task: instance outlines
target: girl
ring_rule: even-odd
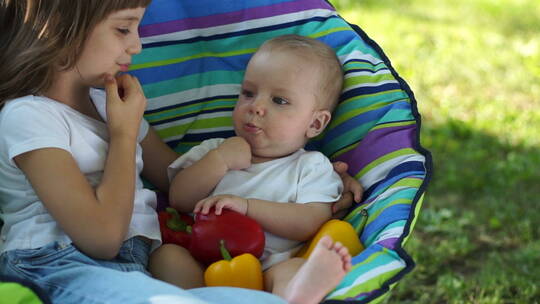
[[[155,211],[156,199],[154,193],[142,187],[139,172],[161,189],[169,190],[165,172],[167,165],[178,156],[164,144],[142,118],[146,101],[137,79],[129,75],[113,76],[128,69],[132,56],[141,50],[137,27],[150,0],[1,0],[0,5],[0,40],[2,45],[0,87],[0,205],[4,224],[1,235],[5,243],[1,249],[0,273],[32,281],[45,290],[54,303],[143,303],[152,301],[202,303],[218,298],[231,303],[282,303],[281,299],[262,292],[225,288],[204,288],[186,291],[151,278],[145,270],[149,252],[160,245],[160,233]],[[104,86],[105,92],[90,88]]]
[[[178,155],[166,146],[142,118],[146,102],[137,78],[125,74],[117,77],[118,72],[127,72],[133,55],[141,51],[137,27],[150,0],[0,0],[0,67],[0,182],[0,206],[3,225],[1,235],[4,243],[0,250],[0,274],[32,281],[46,292],[55,303],[129,303],[166,302],[199,303],[214,302],[237,303],[283,303],[282,299],[268,293],[232,288],[200,288],[187,291],[151,278],[146,270],[149,253],[161,244],[159,228],[155,211],[156,198],[153,192],[143,188],[140,173],[161,190],[167,191],[169,186],[165,169]],[[312,288],[304,280],[328,269],[312,263],[291,286],[290,300],[301,299]],[[319,246],[318,255],[335,257],[337,248],[328,240]],[[105,91],[92,88],[105,86]]]

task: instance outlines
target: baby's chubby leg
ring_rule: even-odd
[[[172,244],[164,244],[153,252],[150,257],[148,269],[153,276],[158,279],[177,286],[184,289],[188,289],[202,287],[204,286],[204,267],[196,261],[191,255],[188,250],[183,247]]]
[[[296,257],[284,261],[274,265],[264,272],[264,289],[283,298],[288,284],[306,261],[306,259]]]

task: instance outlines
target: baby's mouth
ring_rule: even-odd
[[[260,131],[261,129],[261,128],[252,123],[246,123],[244,126],[244,130],[248,132],[249,133],[256,133]]]

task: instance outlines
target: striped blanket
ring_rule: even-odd
[[[408,86],[398,75],[381,49],[359,28],[344,21],[328,2],[322,0],[154,0],[148,9],[140,28],[143,45],[143,52],[136,56],[130,72],[139,78],[149,101],[145,117],[167,144],[179,152],[184,152],[206,139],[216,137],[228,137],[234,135],[231,114],[239,93],[240,85],[248,60],[261,43],[270,38],[284,34],[298,34],[318,39],[333,47],[342,62],[345,74],[344,89],[330,125],[323,134],[310,142],[306,148],[320,150],[333,160],[340,160],[349,164],[349,173],[357,178],[366,189],[362,203],[353,207],[345,219],[355,227],[366,250],[353,258],[353,268],[336,288],[325,298],[328,303],[348,301],[361,303],[381,301],[400,278],[414,267],[414,262],[402,247],[414,225],[431,172],[431,158],[429,153],[419,145],[420,118],[413,95]]]

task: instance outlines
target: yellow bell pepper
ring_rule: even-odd
[[[242,254],[233,258],[230,255],[226,248],[223,239],[220,243],[220,249],[224,259],[213,263],[205,270],[204,277],[206,286],[226,286],[246,288],[259,290],[263,290],[263,277],[262,268],[260,262],[256,257],[249,253]]]
[[[334,242],[340,242],[347,248],[351,256],[355,256],[363,250],[364,248],[360,241],[356,232],[352,225],[345,221],[334,219],[324,223],[314,237],[305,245],[299,251],[296,256],[307,259],[320,239],[326,235],[330,236]]]

